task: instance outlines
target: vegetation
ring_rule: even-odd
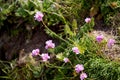
[[[118,40],[120,30],[119,29],[119,18],[116,19],[116,17],[119,17],[120,7],[120,1],[118,0],[88,0],[90,1],[84,0],[4,0],[6,1],[0,0],[0,29],[1,33],[4,33],[3,29],[4,29],[9,33],[11,38],[14,38],[20,34],[20,32],[25,32],[26,40],[31,39],[31,35],[35,33],[32,32],[36,29],[41,28],[46,32],[48,36],[52,37],[52,39],[48,39],[44,44],[46,45],[42,46],[45,50],[43,53],[39,47],[35,49],[33,46],[33,50],[28,53],[24,52],[24,50],[21,50],[18,56],[11,60],[10,61],[0,60],[0,79],[11,80],[47,80],[120,80],[120,66],[119,59],[114,59],[114,60],[105,55],[107,50],[109,54],[115,45],[119,45],[119,38]],[[97,21],[101,21],[102,20],[104,25],[109,26],[117,30],[117,38],[112,38],[106,39],[105,36],[101,35],[102,34],[96,36],[92,34],[93,31]],[[58,45],[57,46],[53,39],[55,39],[59,41]],[[17,53],[14,53],[15,56]],[[112,53],[116,53],[115,51]]]

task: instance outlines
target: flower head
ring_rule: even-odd
[[[75,66],[75,70],[78,74],[79,72],[84,70],[84,66],[82,64],[78,64]]]
[[[43,15],[44,17],[43,13],[38,11],[38,13],[37,11],[34,17],[36,21],[37,19],[38,22],[42,21]]]
[[[91,22],[91,18],[86,18],[85,21],[87,23]]]
[[[49,53],[43,53],[41,56],[43,61],[45,62],[46,61],[51,58],[50,57],[48,54]]]
[[[63,59],[65,63],[69,62],[69,59],[65,57],[64,59]]]
[[[86,78],[87,78],[87,74],[86,73],[82,73],[81,72],[80,79],[83,80]]]
[[[113,48],[111,47],[115,44],[115,40],[113,39],[109,39],[107,43],[108,48]]]
[[[104,38],[103,35],[100,35],[96,37],[96,41],[100,43],[103,39]]]
[[[46,46],[45,47],[46,49],[50,48],[54,48],[55,46],[55,44],[51,41],[53,40],[49,40],[47,41],[46,42]]]
[[[79,47],[73,47],[72,50],[74,53],[79,54],[80,52],[78,48]]]
[[[39,49],[35,49],[33,50],[32,51],[32,56],[36,56],[39,55],[40,50]]]

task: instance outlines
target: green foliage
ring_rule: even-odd
[[[6,18],[11,15],[12,15],[12,13],[14,10],[15,2],[13,3],[6,2],[6,4],[4,1],[0,0],[0,6],[1,4],[0,9],[0,18],[1,16],[0,21],[0,28],[1,30],[1,26],[5,25],[3,23],[3,21],[8,19]]]
[[[118,0],[107,0],[109,1],[105,1],[105,3],[101,5],[101,10],[102,14],[104,17],[105,21],[107,24],[111,23],[111,22],[110,18],[120,12],[120,1]]]
[[[16,18],[21,18],[22,16],[24,21],[32,22],[30,21],[34,22],[34,20],[33,15],[38,11],[44,12],[43,13],[48,16],[45,16],[44,19],[45,23],[49,26],[55,25],[60,23],[61,21],[64,25],[66,23],[65,19],[67,19],[71,24],[74,19],[78,20],[77,21],[77,23],[82,23],[83,19],[81,19],[87,17],[85,16],[95,17],[100,18],[100,16],[103,16],[107,23],[109,20],[108,18],[114,15],[114,14],[119,12],[120,2],[119,0],[100,0],[102,1],[97,0],[93,1],[94,0],[85,1],[87,0],[63,0],[65,1],[59,0],[45,0],[41,1],[37,0],[18,0],[12,1],[14,0],[6,1],[6,2],[1,0],[0,3],[1,3],[0,10],[1,8],[0,15],[1,17],[0,22],[0,26],[3,26],[3,22],[8,19],[8,16],[10,16],[14,17],[14,20],[16,20]],[[63,15],[66,18],[64,19],[63,20]]]
[[[101,80],[101,79],[104,80],[119,80],[120,78],[120,72],[119,67],[120,69],[120,64],[118,63],[109,61],[104,59],[98,58],[93,58],[95,59],[90,59],[87,64],[85,64],[87,70],[85,70],[89,73],[90,79]]]
[[[45,30],[48,35],[54,38],[58,38],[60,42],[60,44],[54,49],[48,50],[49,54],[53,57],[47,62],[42,62],[41,59],[37,60],[36,57],[33,57],[25,60],[24,64],[20,64],[16,61],[10,62],[0,62],[1,66],[0,67],[5,75],[1,76],[0,77],[1,79],[22,80],[34,80],[79,80],[79,75],[81,74],[77,74],[74,69],[76,64],[82,64],[86,67],[84,71],[88,74],[88,80],[90,79],[95,80],[120,80],[120,64],[116,62],[112,61],[109,61],[104,55],[102,50],[105,46],[107,42],[104,42],[100,44],[96,42],[95,37],[90,35],[91,30],[92,31],[95,24],[95,19],[100,17],[100,15],[106,20],[114,14],[119,12],[120,5],[120,1],[118,0],[100,0],[102,1],[96,0],[65,0],[17,0],[13,3],[9,3],[9,1],[5,2],[0,0],[0,8],[2,9],[0,12],[0,26],[4,27],[7,24],[2,24],[7,21],[12,24],[16,24],[20,23],[20,21],[17,22],[16,20],[22,20],[23,27],[26,24],[31,25],[31,27],[35,27],[39,25],[45,27]],[[41,11],[44,15],[43,21],[42,21],[38,23],[38,22],[34,20],[34,15],[37,11]],[[59,27],[62,26],[62,32],[58,34],[57,33],[52,31],[49,27]],[[78,47],[80,54],[75,54],[72,50],[73,47]],[[91,21],[88,23],[83,22],[86,16],[87,16],[91,17]],[[14,29],[16,30],[11,31],[11,34],[15,35],[19,33],[19,30]],[[64,63],[63,59],[66,57],[70,59],[69,63]],[[9,16],[13,17],[10,19],[7,17]],[[20,26],[16,25],[16,28]]]

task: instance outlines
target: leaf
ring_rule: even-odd
[[[27,15],[26,11],[22,8],[18,8],[15,14],[17,16],[19,16],[26,17]]]
[[[4,70],[6,69],[2,69],[2,70],[6,75],[7,73],[8,72]]]
[[[72,25],[72,29],[75,30],[77,29],[77,23],[76,19],[73,19]]]
[[[90,16],[92,17],[96,15],[97,13],[98,15],[99,8],[97,6],[93,6],[90,10]]]
[[[3,79],[1,78],[6,79],[10,79],[10,77],[6,76],[0,76],[0,79]]]
[[[62,61],[64,58],[63,53],[58,53],[56,56],[56,58]]]
[[[112,2],[110,5],[111,8],[116,8],[118,6],[117,2]]]
[[[77,43],[74,43],[77,48],[78,46],[78,48],[80,52],[80,54],[83,54],[85,52],[86,48],[87,47],[82,46]]]
[[[76,36],[76,32],[78,32],[77,22],[76,19],[73,19],[72,25],[72,29],[74,32],[75,37]]]
[[[91,18],[91,20],[90,27],[93,28],[95,24],[94,19],[95,18]]]
[[[80,52],[80,54],[83,54],[85,51],[86,50],[85,47],[83,47],[79,45],[78,48]]]
[[[74,35],[69,26],[67,25],[66,24],[64,30],[65,34],[69,34],[69,36],[73,36]]]
[[[30,15],[32,15],[36,12],[34,11],[30,11],[25,9],[25,11]]]

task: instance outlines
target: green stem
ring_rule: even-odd
[[[71,69],[71,67],[64,68],[64,67],[57,66],[49,63],[45,63],[46,66],[52,68],[63,69]]]
[[[42,21],[43,24],[46,29],[51,32],[54,36],[63,41],[69,45],[73,45],[71,44],[67,41],[61,37],[60,37],[54,32],[46,26],[46,24]]]

